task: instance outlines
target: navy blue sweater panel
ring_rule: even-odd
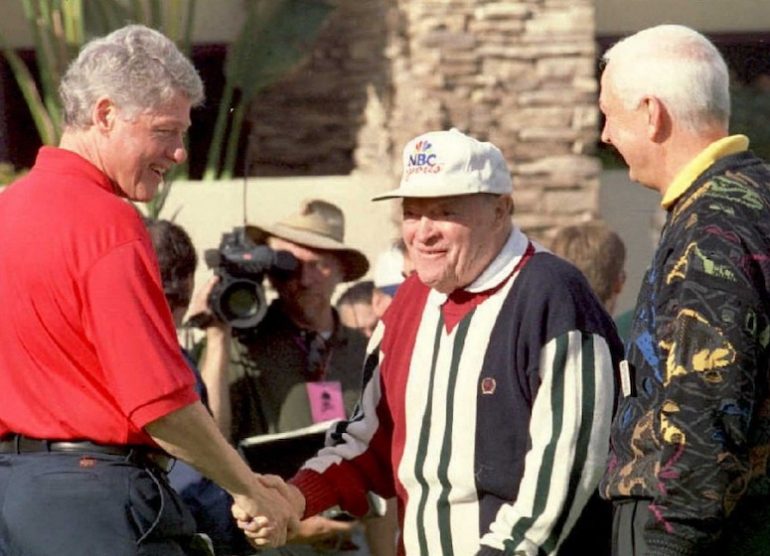
[[[482,535],[487,531],[501,505],[516,500],[524,468],[525,456],[531,445],[529,430],[532,407],[540,386],[540,358],[542,348],[550,341],[571,331],[580,331],[605,337],[616,361],[621,359],[623,350],[612,320],[593,293],[582,273],[571,264],[548,252],[536,254],[521,271],[510,289],[498,315],[484,359],[477,396],[477,429],[475,449],[476,484],[480,502],[480,531]],[[484,380],[488,384],[495,383],[494,394],[485,393]]]

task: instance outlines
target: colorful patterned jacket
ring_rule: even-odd
[[[768,505],[768,456],[770,452],[770,400],[768,393],[770,359],[770,168],[747,150],[719,158],[673,201],[652,264],[643,280],[627,350],[630,383],[628,395],[621,399],[613,427],[609,468],[601,487],[603,495],[613,500],[646,499],[652,502],[644,537],[653,555],[706,554],[732,526],[729,516],[741,503]]]

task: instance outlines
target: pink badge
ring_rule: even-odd
[[[307,392],[310,403],[312,418],[315,423],[338,419],[346,419],[341,384],[339,381],[329,381],[327,382],[312,382],[306,383]]]

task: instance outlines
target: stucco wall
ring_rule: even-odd
[[[765,0],[595,0],[596,8],[596,30],[598,35],[620,35],[634,32],[649,26],[665,23],[678,23],[693,27],[704,33],[767,33],[770,28],[770,4]]]

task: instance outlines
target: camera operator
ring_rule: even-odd
[[[209,389],[212,410],[222,430],[230,430],[235,443],[255,435],[292,431],[318,422],[349,416],[360,394],[362,360],[366,345],[366,338],[357,331],[342,325],[331,303],[332,294],[339,283],[359,279],[369,269],[367,260],[363,253],[344,245],[344,215],[336,205],[320,200],[305,200],[298,212],[272,225],[247,227],[248,236],[258,245],[265,244],[277,252],[288,251],[300,262],[293,274],[267,272],[267,277],[279,296],[270,304],[264,317],[257,325],[249,328],[234,327],[231,359],[227,365],[228,338],[218,330],[207,332],[207,347],[200,371]],[[314,518],[301,525],[300,541],[328,547],[349,536],[355,525],[324,518]],[[312,546],[297,545],[281,548],[282,554],[316,554]],[[222,355],[219,366],[209,353],[212,349]],[[232,400],[227,400],[227,383]]]

